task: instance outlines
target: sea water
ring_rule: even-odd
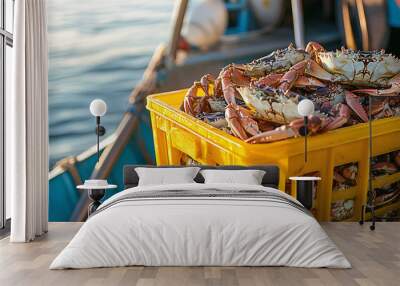
[[[98,98],[105,100],[108,106],[107,114],[102,118],[102,122],[109,135],[114,131],[127,107],[129,94],[142,77],[143,72],[154,50],[161,42],[165,42],[168,38],[174,1],[170,0],[66,0],[48,0],[49,79],[49,129],[50,151],[50,165],[66,156],[77,155],[96,143],[95,128],[95,120],[89,111],[89,104],[93,99]]]

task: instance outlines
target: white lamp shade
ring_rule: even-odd
[[[314,112],[314,105],[312,101],[308,99],[303,99],[305,100],[300,101],[298,105],[298,112],[301,116],[305,117],[313,114]]]
[[[104,100],[98,99],[96,99],[92,101],[90,105],[90,111],[92,115],[98,117],[96,116],[101,116],[105,115],[105,114],[107,110],[107,105]]]

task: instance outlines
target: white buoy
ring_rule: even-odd
[[[225,6],[223,0],[198,0],[196,1],[191,1],[185,18],[181,34],[189,44],[206,51],[207,49],[218,42],[224,33],[227,26],[228,18],[228,14]]]

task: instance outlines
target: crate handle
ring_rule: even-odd
[[[172,127],[171,130],[171,142],[173,147],[186,154],[196,160],[200,159],[202,153],[200,140],[197,136],[192,133],[186,131],[176,127]]]

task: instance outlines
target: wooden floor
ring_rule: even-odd
[[[356,223],[329,223],[323,224],[324,228],[352,263],[353,268],[348,270],[328,269],[306,269],[282,267],[134,267],[79,270],[48,270],[48,266],[81,226],[81,223],[51,223],[48,234],[34,242],[27,244],[10,244],[7,237],[0,241],[0,285],[4,286],[31,285],[66,285],[70,286],[81,285],[138,285],[142,286],[165,285],[169,286],[190,285],[225,285],[229,286],[240,285],[246,286],[277,285],[367,285],[400,285],[400,223],[379,223],[375,232],[369,230],[368,225],[360,226]]]

